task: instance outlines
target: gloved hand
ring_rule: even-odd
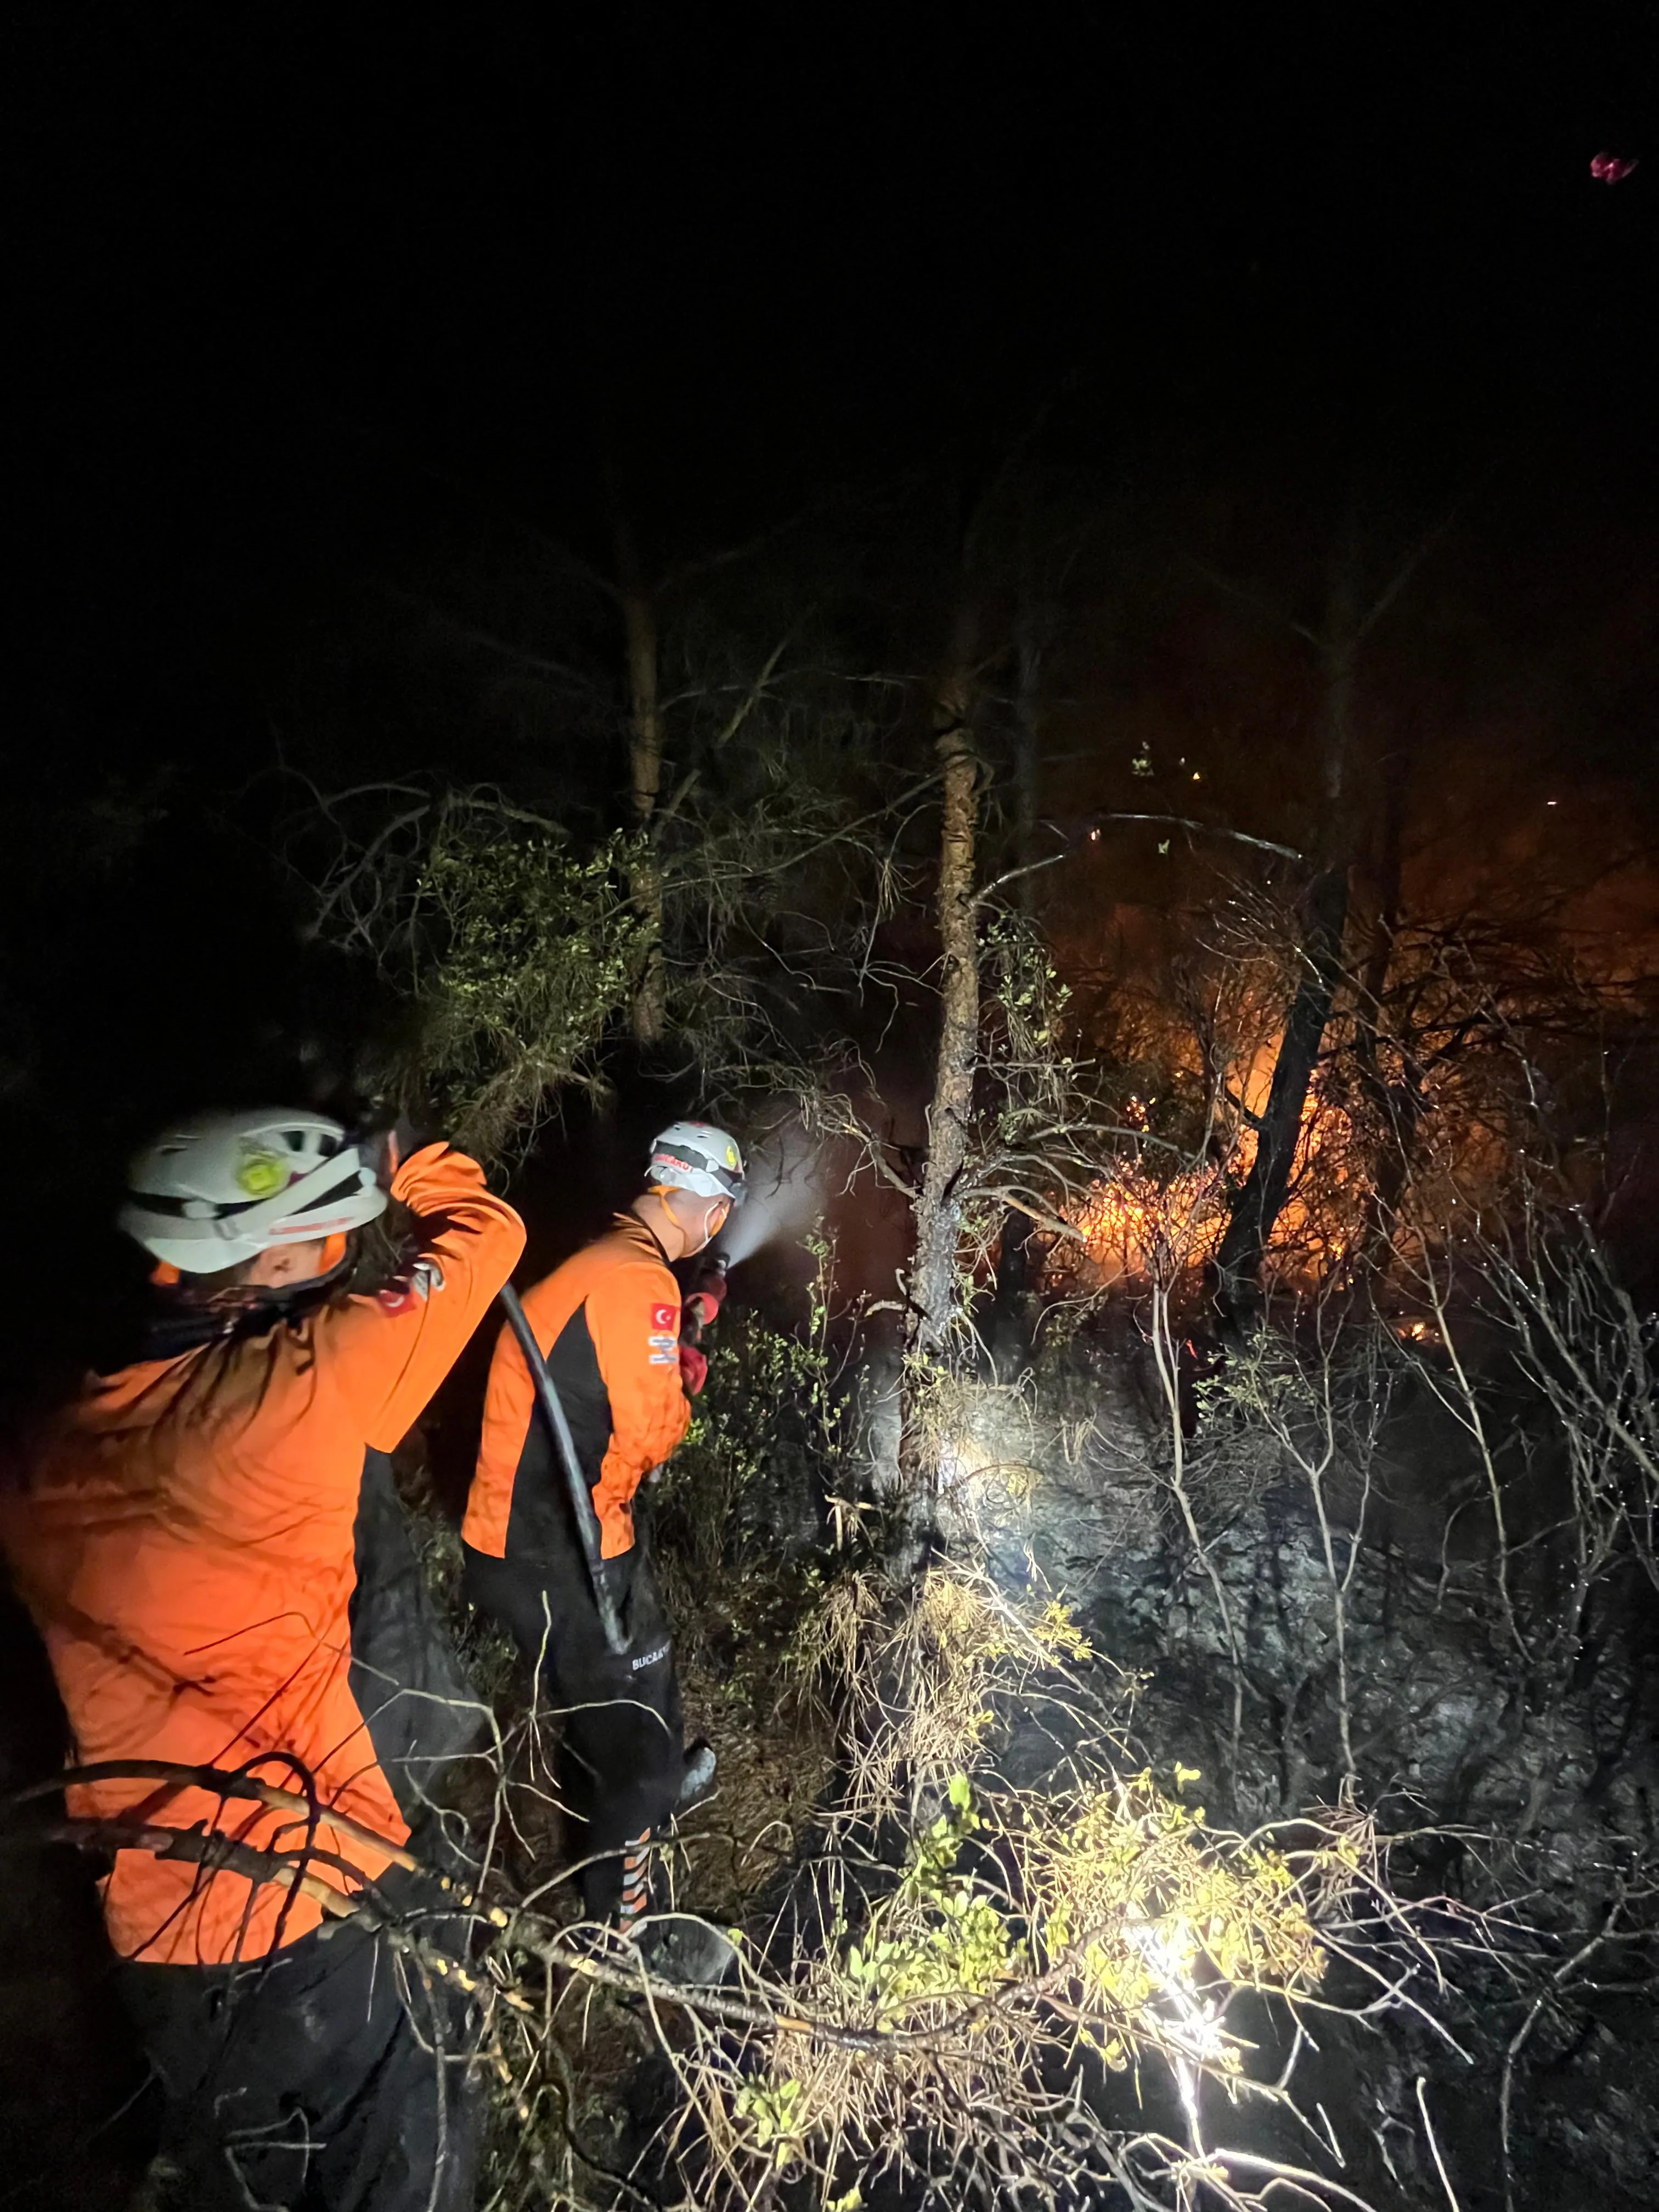
[[[702,1326],[707,1327],[715,1320],[729,1286],[725,1269],[717,1262],[706,1261],[699,1271],[693,1288],[686,1302],[688,1312],[693,1315]]]
[[[708,1363],[706,1356],[696,1346],[682,1342],[678,1348],[678,1363],[683,1386],[687,1395],[694,1397],[702,1391],[707,1378]]]

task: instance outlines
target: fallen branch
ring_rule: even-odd
[[[174,1790],[195,1788],[222,1798],[250,1799],[272,1810],[292,1812],[307,1820],[319,1819],[347,1839],[381,1853],[393,1863],[410,1872],[422,1872],[420,1863],[404,1847],[331,1807],[319,1807],[306,1796],[264,1781],[246,1767],[234,1771],[160,1760],[100,1761],[66,1770],[51,1778],[12,1793],[3,1802],[9,1808],[70,1787],[82,1787],[114,1780],[153,1780],[172,1784]],[[162,1793],[156,1792],[144,1802],[166,1802]]]

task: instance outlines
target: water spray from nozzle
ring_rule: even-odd
[[[769,1243],[806,1229],[821,1211],[823,1200],[821,1167],[817,1151],[797,1124],[790,1123],[763,1141],[750,1160],[744,1206],[729,1217],[719,1237],[719,1259],[726,1268],[738,1265]]]

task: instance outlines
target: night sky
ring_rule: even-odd
[[[636,5],[551,11],[24,9],[9,33],[14,482],[26,582],[18,737],[222,768],[226,748],[258,754],[293,635],[349,577],[406,553],[446,498],[492,501],[581,543],[608,466],[663,557],[918,466],[984,467],[1048,392],[1071,390],[1079,468],[1184,449],[1222,471],[1248,455],[1271,498],[1275,454],[1310,447],[1456,492],[1490,469],[1583,558],[1648,516],[1659,234],[1659,18],[1652,8],[1132,11],[1082,6],[786,12]],[[1647,158],[1617,185],[1590,179],[1599,152]]]

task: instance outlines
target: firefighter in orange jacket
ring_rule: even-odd
[[[606,1233],[526,1293],[523,1306],[562,1402],[600,1528],[602,1565],[628,1638],[625,1652],[613,1653],[604,1636],[565,1472],[539,1409],[525,1357],[510,1330],[500,1335],[489,1377],[481,1448],[463,1529],[468,1596],[509,1629],[539,1674],[550,1706],[565,1716],[560,1778],[566,1808],[583,1826],[585,1911],[629,1935],[649,1907],[648,1861],[652,1833],[713,1765],[708,1752],[688,1771],[671,1636],[633,1520],[635,1492],[684,1437],[707,1367],[702,1353],[681,1340],[681,1291],[670,1264],[705,1250],[744,1194],[744,1165],[736,1141],[708,1124],[679,1121],[663,1132],[652,1148],[648,1188]],[[710,1321],[724,1294],[724,1274],[706,1267],[687,1308]]]
[[[313,1798],[313,1820],[175,1781],[111,1778],[70,1790],[71,1814],[223,1837],[267,1853],[314,1847],[313,1881],[349,1893],[361,1875],[385,1891],[392,1847],[406,1843],[422,1778],[453,1749],[453,1709],[430,1698],[460,1686],[425,1602],[386,1457],[428,1401],[522,1251],[523,1226],[469,1159],[439,1145],[370,1164],[336,1122],[303,1111],[201,1116],[170,1129],[135,1164],[121,1224],[155,1259],[159,1309],[144,1358],[88,1385],[50,1433],[22,1489],[0,1508],[0,1529],[16,1585],[43,1634],[67,1712],[76,1765],[147,1760],[236,1771]],[[118,1849],[102,1888],[128,2007],[167,2095],[166,2145],[192,2205],[300,2204],[387,2212],[471,2205],[475,2154],[459,2073],[434,2063],[429,2021],[410,2020],[404,1977],[361,1923],[321,1930],[322,1905],[300,1887],[137,1849]],[[420,1244],[406,1273],[373,1296],[344,1294],[353,1233],[383,1211],[390,1192],[416,1215]]]

